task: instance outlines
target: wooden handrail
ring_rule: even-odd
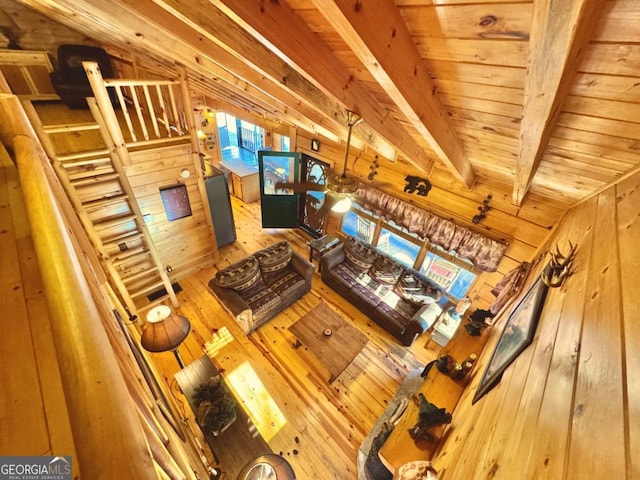
[[[84,478],[97,479],[158,479],[146,438],[133,403],[101,322],[100,317],[63,220],[43,168],[48,160],[31,127],[17,97],[13,95],[0,94],[0,140],[14,152],[44,286],[51,319],[51,330],[60,369],[73,437],[78,457],[77,462]]]

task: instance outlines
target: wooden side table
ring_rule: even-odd
[[[328,234],[321,237],[307,242],[310,249],[309,254],[309,260],[311,263],[314,257],[318,259],[322,254],[338,245],[339,241],[338,237]],[[319,262],[318,273],[322,270]]]

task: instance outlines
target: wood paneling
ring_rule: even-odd
[[[561,288],[549,290],[534,341],[506,371],[499,385],[472,407],[468,397],[454,413],[451,436],[444,442],[435,461],[436,468],[445,472],[443,478],[490,478],[501,479],[524,478],[636,478],[639,472],[635,454],[638,438],[637,404],[639,379],[635,371],[636,349],[628,342],[637,337],[637,297],[634,277],[638,264],[640,232],[637,227],[638,209],[637,195],[640,173],[636,174],[569,211],[551,238],[549,245],[567,249],[569,241],[578,245],[574,273]],[[506,315],[494,327],[494,341],[489,344],[479,361],[478,372],[482,372],[497,340]],[[469,387],[469,395],[473,394],[480,376]],[[531,275],[536,274],[543,265],[539,263]],[[526,284],[533,283],[533,275]]]
[[[204,214],[209,205],[203,205],[198,189],[197,175],[195,171],[190,145],[184,144],[162,148],[131,153],[132,164],[126,167],[127,178],[132,186],[154,243],[165,266],[170,266],[172,271],[170,277],[174,280],[190,275],[199,269],[213,264],[214,258],[213,246],[215,242],[212,229],[208,225]],[[164,187],[179,185],[186,185],[192,212],[191,216],[172,221],[168,220],[159,190]],[[186,168],[190,173],[189,178],[182,178],[181,173]]]

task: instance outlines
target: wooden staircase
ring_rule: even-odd
[[[174,289],[155,247],[123,167],[122,146],[116,147],[107,129],[103,115],[94,99],[90,98],[87,102],[96,121],[61,125],[43,125],[31,102],[24,101],[23,106],[73,205],[108,274],[111,285],[131,313],[138,313],[160,303],[167,303],[168,299],[176,309],[179,305]],[[79,135],[97,130],[102,138],[102,148],[66,153],[56,151],[55,135]],[[155,301],[149,301],[147,297],[151,294],[164,291]]]

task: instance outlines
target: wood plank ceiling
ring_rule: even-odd
[[[640,166],[640,6],[636,0],[546,0],[526,1],[486,0],[113,0],[108,2],[81,0],[18,0],[25,5],[145,64],[165,68],[176,62],[186,66],[193,86],[212,98],[272,120],[336,140],[347,137],[342,112],[347,108],[360,114],[365,121],[354,128],[355,148],[371,148],[393,162],[399,154],[427,176],[434,168],[446,169],[462,188],[472,187],[476,178],[512,187],[512,203],[520,206],[530,191],[557,203],[572,204]]]

